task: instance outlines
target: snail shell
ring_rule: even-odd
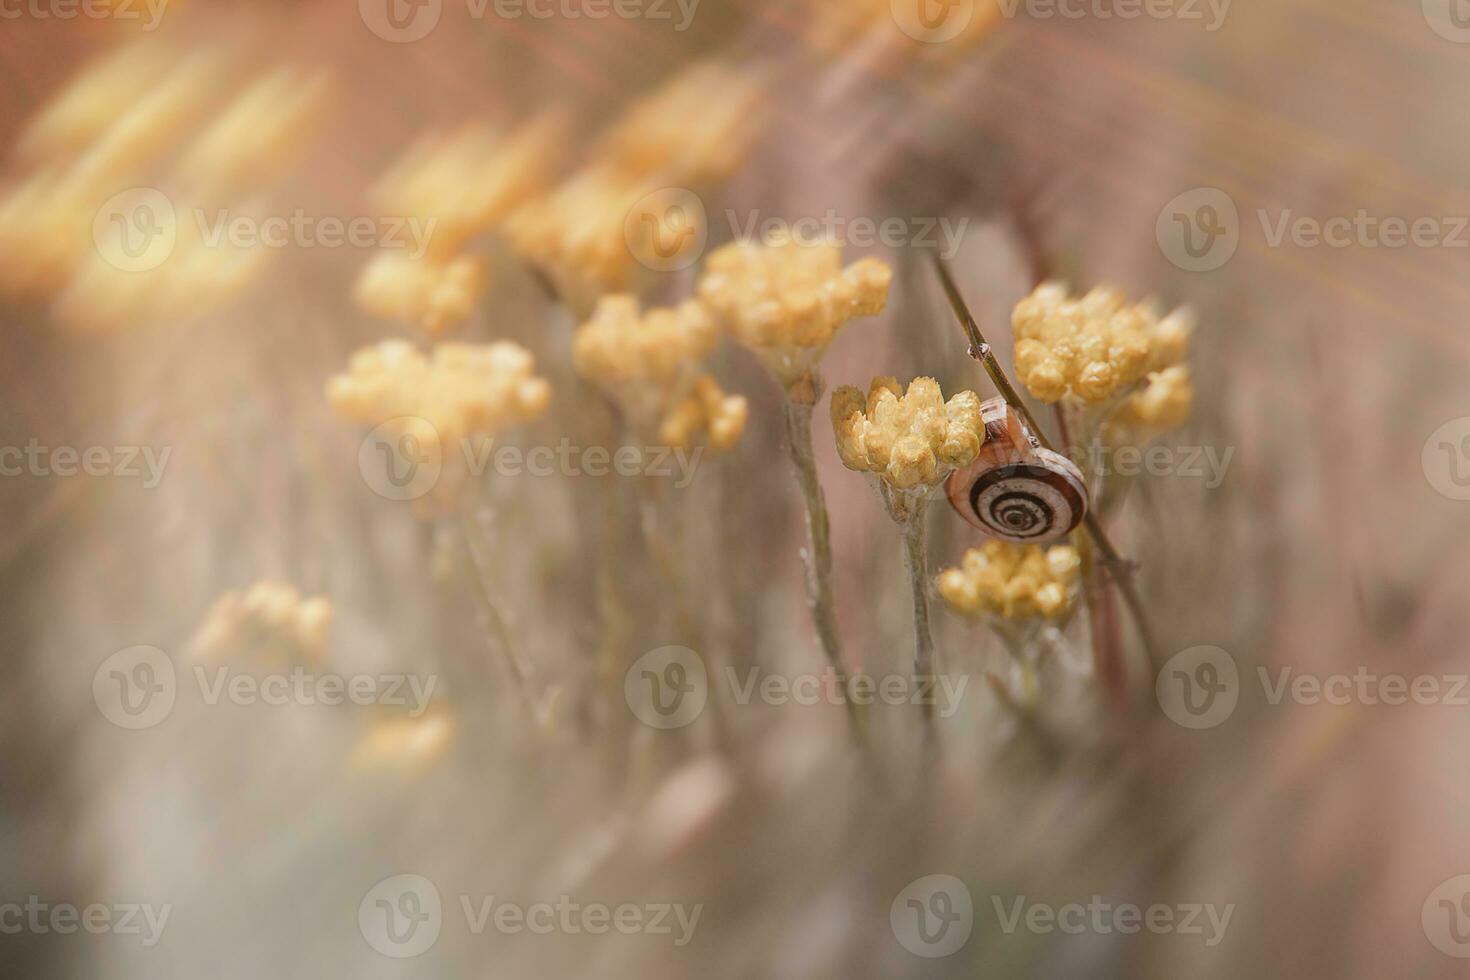
[[[987,401],[981,408],[986,425],[986,440],[973,464],[950,475],[946,489],[952,505],[965,520],[990,536],[1021,544],[1044,544],[1071,532],[1083,521],[1088,505],[1088,493],[1082,474],[1072,462],[1058,453],[1032,446],[1023,424],[1002,398]]]

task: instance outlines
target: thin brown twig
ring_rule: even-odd
[[[1045,434],[1005,373],[965,302],[945,261],[936,252],[933,261],[950,304],[967,337],[969,355],[979,361],[1004,399],[1025,421],[1033,446],[1053,450]],[[1103,556],[1103,562],[1123,598],[1137,627],[1149,661],[1156,664],[1152,634],[1132,577],[1135,570],[1134,564],[1121,556],[1111,542],[1096,515],[1090,510],[1084,515],[1084,523],[1090,537]]]

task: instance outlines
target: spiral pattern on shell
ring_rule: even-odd
[[[1006,541],[1023,544],[1043,544],[1067,534],[1081,523],[1087,509],[1087,491],[1080,471],[1064,457],[1044,449],[1037,451],[1034,460],[993,465],[977,465],[956,473],[951,479],[950,499],[965,519],[987,534]]]

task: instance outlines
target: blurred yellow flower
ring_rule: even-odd
[[[428,240],[431,252],[440,257],[458,252],[468,240],[498,226],[515,210],[546,191],[567,137],[568,122],[561,114],[545,112],[506,135],[479,124],[468,124],[449,134],[430,134],[421,139],[371,188],[370,199],[385,217],[433,221]]]
[[[1018,545],[991,539],[980,548],[967,550],[960,566],[943,571],[936,580],[940,594],[955,612],[970,617],[989,615],[1015,620],[1039,617],[1058,620],[1068,612],[1075,600],[1081,560],[1076,550],[1070,546],[1058,545],[1045,549],[1036,545]]]
[[[79,152],[114,124],[137,99],[140,93],[156,85],[175,62],[176,52],[168,46],[151,40],[121,47],[85,68],[28,123],[17,142],[18,156],[36,162],[69,157]]]
[[[1126,393],[1150,371],[1159,369],[1183,358],[1192,325],[1183,311],[1161,321],[1148,305],[1127,306],[1120,292],[1098,287],[1079,299],[1070,298],[1063,283],[1045,283],[1015,306],[1012,320],[1015,343],[1014,357],[1018,374],[1025,387],[1042,402],[1054,403],[1069,395],[1086,403],[1104,403]]]
[[[375,720],[364,733],[353,750],[350,762],[354,768],[392,768],[411,769],[429,765],[438,759],[453,741],[454,717],[445,709],[431,709],[420,717],[385,717]]]
[[[227,592],[214,603],[191,644],[193,655],[199,660],[215,661],[231,657],[263,658],[275,664],[290,663],[320,664],[325,658],[326,645],[333,617],[333,606],[327,597],[305,597],[294,587],[285,583],[263,580],[251,585],[247,590]]]
[[[191,193],[206,199],[215,194],[268,184],[282,175],[309,140],[310,133],[325,113],[330,85],[325,71],[305,72],[295,68],[275,67],[257,78],[216,115],[211,123],[187,148],[178,165],[178,174]]]
[[[758,354],[783,385],[790,385],[812,368],[840,329],[853,318],[878,314],[885,308],[892,279],[892,269],[877,259],[863,259],[843,268],[841,246],[831,243],[809,244],[797,242],[789,236],[777,236],[761,244],[743,241],[725,246],[709,256],[697,288],[699,296],[741,343]]]
[[[609,293],[634,292],[651,273],[690,262],[705,238],[702,209],[670,206],[668,195],[652,184],[637,181],[610,167],[596,166],[578,173],[546,197],[517,210],[507,222],[506,233],[519,257],[546,275],[564,301],[585,316],[600,298]]]
[[[592,157],[638,180],[655,177],[678,184],[705,184],[730,176],[744,159],[763,119],[763,88],[759,73],[746,66],[735,67],[714,60],[695,64],[634,103],[601,138]]]
[[[1163,432],[1180,427],[1188,421],[1193,408],[1194,392],[1189,365],[1175,365],[1150,374],[1144,387],[1124,401],[1109,419],[1106,428],[1111,441],[1118,441],[1130,433],[1133,437]]]
[[[479,256],[465,255],[442,259],[431,256],[415,257],[401,249],[379,251],[362,270],[354,287],[353,299],[360,308],[373,315],[406,323],[422,329],[431,336],[437,336],[468,320],[487,287],[488,269]]]
[[[717,324],[701,303],[690,301],[673,308],[655,308],[643,312],[635,296],[619,295],[603,297],[591,318],[577,331],[572,347],[577,372],[604,391],[639,429],[657,429],[661,444],[684,447],[704,435],[714,448],[725,449],[737,442],[745,425],[747,405],[743,397],[726,395],[712,377],[702,372],[700,363],[714,350],[720,336]]]
[[[485,345],[441,343],[427,357],[409,341],[391,340],[357,351],[350,359],[347,372],[331,378],[327,386],[327,397],[335,412],[344,419],[372,427],[391,423],[444,451],[471,437],[492,436],[512,426],[537,419],[550,404],[550,383],[534,374],[534,357],[524,348],[508,340]]]

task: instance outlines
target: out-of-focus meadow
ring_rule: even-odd
[[[1470,81],[1458,0],[1151,4],[907,0],[212,3],[25,0],[0,18],[0,632],[8,675],[0,690],[0,957],[32,976],[1019,977],[1453,977],[1470,951],[1470,876],[1464,766],[1470,447],[1466,276],[1470,124],[1454,100]],[[1013,591],[966,618],[932,582],[985,540],[938,496],[927,514],[926,596],[941,684],[934,718],[907,701],[916,616],[901,530],[834,440],[828,393],[887,375],[993,396],[933,272],[942,254],[1004,365],[1013,360],[1012,308],[1046,278],[1152,301],[1141,321],[1188,306],[1191,411],[1139,444],[1166,450],[1134,476],[1117,453],[1094,496],[1148,616],[1150,645],[1079,531],[1083,573],[1053,562],[1058,592]],[[895,682],[899,694],[854,713],[819,683],[831,644],[807,606],[807,515],[790,448],[806,417],[830,522],[832,614],[847,669]],[[809,228],[844,248],[771,254],[723,250],[738,239]],[[756,303],[768,279],[816,307]],[[1032,402],[1044,427],[1097,418]],[[435,459],[429,487],[394,452]],[[790,338],[818,322],[831,347]]]

